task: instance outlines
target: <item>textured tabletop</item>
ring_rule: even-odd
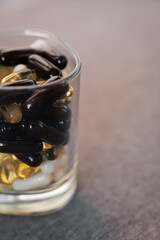
[[[160,46],[160,1],[156,0],[109,0],[88,0],[84,1],[72,0],[65,1],[41,0],[21,0],[4,1],[0,0],[0,30],[19,28],[38,28],[50,30],[70,43],[77,51],[82,59],[81,92],[80,106],[79,133],[80,152],[79,161],[79,187],[76,195],[70,204],[59,212],[47,216],[35,217],[24,217],[0,216],[0,240],[52,240],[91,240],[160,240],[160,234]]]

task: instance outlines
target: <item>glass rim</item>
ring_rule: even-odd
[[[8,86],[4,88],[1,88],[1,90],[3,89],[4,91],[9,90],[17,89],[21,90],[28,89],[36,89],[47,88],[61,82],[67,82],[77,76],[81,69],[81,61],[79,56],[77,52],[72,48],[70,44],[67,43],[67,42],[51,32],[46,30],[38,29],[33,29],[29,28],[27,29],[9,30],[0,31],[0,38],[3,36],[12,36],[16,35],[33,36],[37,36],[45,38],[51,39],[51,40],[55,38],[62,46],[66,48],[67,51],[71,54],[74,59],[76,63],[76,65],[74,69],[66,76],[45,85],[41,84],[40,85],[22,86],[18,86],[12,87],[14,86]]]

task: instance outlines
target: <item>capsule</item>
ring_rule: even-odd
[[[57,102],[65,104],[69,104],[72,100],[73,88],[71,85],[69,88],[69,91],[61,98],[57,100]]]
[[[28,58],[30,55],[35,53],[36,51],[35,49],[31,48],[7,48],[9,49],[4,49],[0,51],[0,63],[3,65],[7,65],[5,66],[11,65],[15,65],[20,63],[24,64],[27,63]]]
[[[39,187],[47,185],[51,183],[52,179],[50,175],[45,174],[41,172],[40,172],[36,174],[23,180],[15,180],[13,183],[13,189],[17,191],[24,191],[33,189]]]
[[[39,49],[38,54],[45,58],[55,65],[56,67],[60,69],[64,69],[66,67],[67,63],[67,58],[63,55],[60,54],[56,52],[51,48],[46,48],[42,50],[40,50]]]
[[[63,121],[59,120],[61,121],[47,120],[43,120],[45,123],[46,124],[50,126],[52,126],[56,128],[61,131],[66,132],[67,132],[71,125],[71,119],[68,119]]]
[[[17,89],[11,88],[13,89],[7,89],[7,87],[13,86],[28,86],[35,85],[34,81],[32,80],[27,80],[29,81],[23,80],[19,80],[14,82],[3,84],[3,87],[1,84],[0,91],[0,105],[5,104],[10,104],[16,102],[22,102],[26,100],[30,95],[34,93],[34,92],[36,90],[27,88],[23,89]]]
[[[12,82],[13,82],[17,80],[28,79],[33,75],[33,71],[32,70],[27,68],[28,69],[24,69],[10,74],[6,76],[2,79],[1,83]]]
[[[46,150],[42,152],[43,159],[46,160],[50,160],[51,161],[55,159],[56,157],[55,150],[54,146],[53,148],[47,149]]]
[[[21,154],[16,154],[16,157],[20,160],[26,164],[31,167],[38,167],[42,162],[42,157],[40,153],[36,153],[38,154],[29,154],[25,155]]]
[[[13,71],[13,67],[0,66],[0,81],[6,76],[12,73]]]
[[[8,123],[4,122],[1,122],[0,125],[0,137],[4,139],[5,140],[9,140],[14,138],[15,137],[16,129],[15,124]]]
[[[8,170],[4,165],[1,169],[1,171],[0,176],[3,183],[8,184],[12,184],[14,180],[18,179],[17,178],[17,175],[15,171],[12,171]]]
[[[27,68],[27,66],[23,64],[19,64],[15,66],[13,70],[13,72],[15,72],[23,70]]]
[[[43,141],[52,145],[63,145],[66,141],[67,137],[66,134],[53,127],[49,126],[44,123],[40,121],[36,121],[38,122],[31,122],[28,127],[28,134],[32,135],[32,136],[42,140]]]
[[[12,103],[14,104],[5,105],[1,105],[0,108],[0,113],[2,116],[5,122],[13,123],[17,123],[21,121],[22,117],[22,113],[20,107],[17,103]]]
[[[54,76],[62,76],[62,74],[60,70],[50,62],[44,58],[36,54],[31,55],[28,59],[28,65],[33,68],[36,69],[37,73],[43,77],[43,78],[47,79]]]
[[[5,153],[22,154],[33,154],[41,152],[42,148],[42,142],[40,141],[34,142],[36,141],[20,141],[22,140],[7,141],[0,139],[0,152]]]
[[[23,135],[25,137],[29,137],[27,135],[27,129],[26,131],[28,122],[24,119],[22,119],[18,124],[17,123],[15,127],[16,129],[16,135],[22,137],[23,139]]]
[[[65,120],[55,121],[52,123],[53,125],[54,126],[58,129],[62,131],[66,131],[70,128],[71,124],[71,119],[69,119]]]
[[[70,118],[71,116],[71,111],[69,107],[63,104],[59,103],[55,103],[57,102],[54,103],[48,108],[43,109],[41,113],[42,117],[49,120],[59,120],[63,121]]]
[[[39,165],[38,167],[31,167],[26,164],[22,162],[20,162],[17,170],[16,173],[18,176],[19,177],[23,179],[27,179],[26,178],[31,176],[38,172],[40,169]]]
[[[41,112],[43,108],[44,108],[53,102],[57,99],[62,96],[68,91],[69,87],[69,86],[66,82],[63,82],[55,84],[49,88],[43,89],[40,91],[31,95],[23,104],[22,107],[22,111],[25,117],[26,116],[31,119],[40,114],[38,113]]]
[[[36,82],[34,80],[30,79],[25,79],[21,80],[17,80],[13,82],[8,82],[1,85],[0,86],[1,87],[9,87],[14,86],[12,87],[17,86],[29,86],[36,85]]]

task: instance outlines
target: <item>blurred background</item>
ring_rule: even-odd
[[[16,240],[20,239],[19,232],[24,239],[46,239],[54,234],[55,239],[92,239],[131,240],[136,239],[143,240],[160,239],[160,232],[159,228],[160,216],[159,212],[160,208],[160,149],[159,145],[160,139],[160,51],[159,45],[160,41],[160,1],[156,0],[78,0],[56,0],[0,0],[0,31],[27,28],[35,28],[49,30],[65,40],[76,49],[82,61],[81,89],[79,123],[79,140],[80,146],[79,169],[79,188],[76,197],[66,208],[59,213],[44,217],[39,217],[39,223],[33,218],[0,217],[0,229],[5,240],[16,235]],[[29,228],[24,228],[26,223]],[[36,235],[32,234],[37,229]]]

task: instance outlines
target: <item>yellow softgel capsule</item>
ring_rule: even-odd
[[[13,67],[10,67],[0,66],[0,81],[6,76],[12,73],[13,71]]]
[[[1,168],[1,176],[0,174],[2,182],[7,183],[5,184],[9,184],[13,183],[14,180],[17,179],[17,176],[15,171],[12,171],[8,170],[5,166]]]
[[[33,175],[39,171],[40,167],[31,167],[24,163],[20,163],[16,173],[17,173],[17,175],[21,178],[26,179],[26,178],[31,176]]]
[[[0,174],[1,182],[8,184],[10,184],[18,177],[16,173],[19,165],[19,162],[18,161],[13,159],[11,154],[7,154],[3,155],[2,152],[0,155],[3,160],[1,158],[1,162],[0,166],[1,166],[0,170]]]
[[[63,98],[57,100],[57,102],[61,103],[66,104],[70,103],[72,101],[72,97],[73,91],[74,90],[72,86],[70,86],[68,91]]]
[[[43,150],[54,148],[52,147],[54,146],[45,142],[43,142]]]
[[[34,72],[30,69],[26,68],[26,69],[21,70],[10,74],[5,77],[1,80],[1,84],[2,82],[3,84],[7,82],[13,82],[17,80],[28,79],[32,79],[33,77],[33,80],[36,80],[36,74],[34,70]]]
[[[4,166],[9,160],[10,162],[11,156],[12,155],[5,153],[0,153],[0,167]]]
[[[13,123],[17,123],[21,121],[22,117],[22,113],[19,105],[15,103],[12,104],[5,105],[1,105],[0,108],[0,113],[3,117],[6,122]]]

